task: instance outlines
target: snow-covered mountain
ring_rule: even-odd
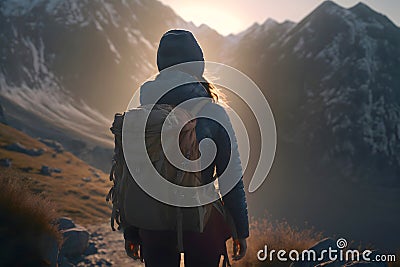
[[[344,8],[331,1],[325,1],[298,24],[267,22],[249,29],[231,48],[226,56],[230,63],[250,76],[263,90],[271,105],[277,124],[278,141],[276,157],[271,172],[262,187],[254,194],[249,194],[249,206],[254,216],[263,216],[266,210],[271,214],[303,227],[305,220],[326,233],[374,244],[383,248],[398,248],[399,241],[395,238],[400,235],[397,225],[400,218],[400,102],[400,29],[385,16],[360,3],[349,9]],[[254,165],[259,147],[257,143],[251,147],[250,166]],[[252,141],[257,140],[258,132],[253,130],[251,134]],[[246,122],[252,119],[246,114]],[[251,172],[243,177],[251,177]]]
[[[41,0],[33,1],[12,0],[0,2],[0,97],[10,122],[14,126],[23,130],[34,136],[43,136],[64,141],[64,145],[85,159],[90,158],[91,151],[96,151],[96,157],[105,154],[100,161],[109,160],[111,143],[108,128],[114,113],[124,111],[132,94],[144,80],[156,72],[155,59],[155,52],[162,33],[171,28],[187,28],[199,33],[198,35],[222,41],[222,36],[205,25],[197,27],[177,16],[173,10],[157,1],[91,0]],[[218,42],[213,42],[212,51],[217,51],[216,46]],[[108,148],[102,153],[97,153],[100,148]],[[100,166],[98,161],[90,162]]]
[[[363,181],[364,178],[380,180],[398,180],[400,171],[400,29],[385,16],[374,11],[364,4],[360,3],[349,9],[344,8],[331,1],[325,1],[315,10],[296,25],[289,23],[276,24],[266,21],[266,25],[254,26],[241,38],[232,54],[235,55],[233,64],[251,76],[265,92],[271,103],[278,125],[278,136],[282,144],[281,149],[292,152],[295,146],[309,169],[316,173],[324,173]]]

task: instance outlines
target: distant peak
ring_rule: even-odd
[[[209,30],[210,28],[207,24],[203,23],[201,23],[199,27],[201,29],[205,29]]]
[[[269,18],[265,20],[263,24],[264,25],[275,25],[279,23],[275,20],[271,18]]]
[[[290,20],[285,20],[281,23],[284,24],[288,24],[293,25],[297,23]]]
[[[254,22],[251,26],[244,30],[243,32],[249,32],[257,29],[261,26],[258,22]]]
[[[317,8],[317,9],[334,8],[343,8],[337,4],[333,1],[330,0],[326,0],[322,2]]]
[[[369,6],[362,2],[358,2],[353,8],[359,7],[360,8],[369,8]]]
[[[323,2],[322,2],[318,7],[309,14],[312,16],[325,16],[325,14],[341,14],[342,12],[347,11],[345,8],[339,5],[333,1],[327,0]]]
[[[365,3],[361,2],[360,2],[358,3],[354,6],[348,9],[351,11],[356,12],[370,12],[377,13],[367,5]]]

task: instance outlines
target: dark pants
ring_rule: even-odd
[[[225,242],[229,236],[229,231],[220,215],[217,211],[214,210],[207,224],[203,233],[189,232],[184,232],[183,239],[185,267],[218,267],[220,262],[221,255],[225,253]],[[141,229],[139,232],[142,244],[142,251],[146,267],[180,267],[180,255],[177,248],[177,233],[173,231],[151,231]]]

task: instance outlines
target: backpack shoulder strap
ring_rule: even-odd
[[[121,219],[120,208],[121,202],[119,198],[120,196],[119,187],[120,181],[121,183],[123,172],[122,174],[123,169],[122,167],[124,163],[123,153],[122,146],[122,130],[125,113],[118,113],[114,115],[114,120],[110,129],[114,136],[114,153],[112,161],[112,166],[110,172],[109,179],[113,182],[113,186],[110,189],[106,197],[107,202],[111,200],[112,204],[111,222],[111,226],[112,230],[115,230],[114,223],[115,221],[120,227]]]

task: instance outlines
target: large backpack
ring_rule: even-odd
[[[220,200],[210,204],[197,207],[184,208],[168,205],[155,199],[142,190],[133,178],[125,160],[122,144],[122,129],[126,114],[115,114],[114,121],[111,130],[115,137],[113,164],[110,174],[110,180],[114,183],[107,196],[107,201],[112,200],[113,207],[111,218],[111,226],[115,231],[114,220],[120,227],[134,226],[142,229],[155,230],[176,230],[178,237],[178,246],[182,251],[182,231],[189,231],[202,232],[211,214],[211,210],[213,206],[226,217],[228,216]],[[198,186],[203,184],[200,172],[187,172],[179,170],[166,159],[161,146],[161,129],[165,120],[174,107],[170,105],[159,104],[155,105],[146,105],[129,111],[138,122],[147,119],[145,141],[148,155],[155,169],[166,179],[175,184],[185,186]],[[182,153],[190,160],[196,160],[200,154],[195,130],[196,120],[188,122],[181,131],[179,137],[179,145]],[[176,120],[187,121],[191,114],[182,109],[175,109],[174,113]],[[196,105],[192,112],[197,112],[208,102],[203,102]],[[134,148],[137,144],[135,138],[131,138],[128,145]],[[151,109],[149,117],[145,115],[144,109]],[[138,174],[147,172],[143,170]],[[175,135],[170,138],[177,138]]]

